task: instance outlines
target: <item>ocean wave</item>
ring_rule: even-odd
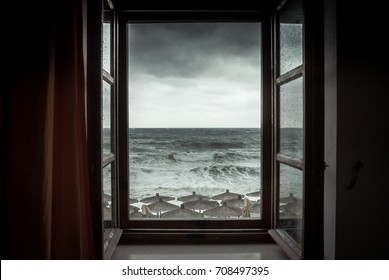
[[[155,151],[148,151],[148,152],[132,154],[129,161],[136,165],[142,165],[161,166],[166,165],[190,163],[213,164],[211,163],[227,164],[241,162],[258,162],[259,165],[260,155],[259,151],[253,152],[230,152],[224,153],[220,152],[216,153],[204,153],[196,152],[198,153],[188,152],[170,152],[166,151],[166,153],[162,154],[155,153]]]
[[[131,147],[130,150],[130,154],[142,154],[149,153],[155,151],[155,148],[154,147],[150,147],[145,146],[141,147]]]
[[[238,166],[236,165],[211,165],[213,166],[205,167],[199,167],[191,169],[190,172],[192,172],[196,173],[200,175],[209,175],[212,177],[233,177],[245,175],[246,176],[259,176],[260,172],[259,167]]]
[[[144,173],[148,174],[153,173],[154,170],[149,168],[140,168],[140,170]]]
[[[216,162],[220,163],[231,162],[242,161],[254,159],[259,159],[259,153],[257,154],[245,154],[232,152],[229,152],[225,153],[217,153],[213,154],[213,161]]]
[[[211,142],[197,141],[199,142],[192,141],[188,141],[178,140],[177,139],[176,144],[186,149],[198,150],[199,149],[208,149],[206,150],[213,149],[234,149],[245,148],[246,144],[243,142]]]
[[[174,153],[170,153],[168,154],[151,154],[135,155],[130,157],[130,163],[137,165],[141,165],[143,164],[155,166],[158,166],[166,164],[171,164],[180,160],[176,158],[176,154]]]

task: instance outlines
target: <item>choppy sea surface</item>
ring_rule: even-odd
[[[175,196],[182,196],[190,194],[194,191],[205,196],[213,196],[228,189],[232,192],[244,194],[260,190],[260,168],[261,164],[260,155],[260,139],[261,135],[260,130],[255,128],[240,129],[210,129],[130,129],[129,141],[130,187],[131,197],[140,198],[157,194]]]
[[[244,194],[255,192],[261,190],[261,130],[257,128],[184,128],[180,129],[172,128],[158,128],[154,129],[144,128],[132,128],[129,132],[129,160],[130,196],[139,200],[145,197],[152,196],[156,194],[178,197],[188,195],[194,192],[207,196],[213,196],[226,191]],[[301,129],[283,129],[281,135],[281,151],[292,156],[301,157]],[[282,181],[281,194],[285,196],[293,193],[298,196],[301,173],[287,166],[281,166],[281,177]],[[110,181],[109,169],[105,169],[104,174],[104,181]],[[110,184],[106,183],[104,191],[108,194]]]

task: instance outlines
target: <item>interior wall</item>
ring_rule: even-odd
[[[4,106],[6,110],[4,116],[5,122],[4,133],[5,143],[1,145],[4,150],[3,157],[6,171],[4,184],[1,184],[2,194],[2,226],[5,230],[3,234],[3,247],[2,254],[8,259],[38,259],[43,257],[44,241],[40,233],[43,217],[42,209],[36,206],[42,202],[42,197],[33,190],[41,188],[44,161],[42,155],[45,148],[43,141],[38,141],[37,135],[43,134],[45,124],[44,119],[46,112],[42,106],[46,97],[45,85],[47,81],[48,65],[49,60],[50,32],[52,17],[49,13],[45,12],[35,3],[27,3],[26,0],[16,3],[10,3],[9,11],[17,11],[17,16],[23,20],[15,21],[7,30],[6,54],[6,89],[4,93]]]
[[[336,42],[337,44],[336,27],[336,0],[329,0],[325,2],[324,9],[325,13],[324,34],[325,38],[324,42],[325,46],[324,50],[325,60],[324,74],[325,94],[325,130],[324,137],[325,145],[324,149],[326,169],[324,175],[324,237],[324,259],[334,259],[335,257],[336,201],[336,189],[337,183],[336,179],[337,169],[337,147],[336,143],[337,135],[337,66]]]
[[[325,66],[332,67],[334,71],[327,72],[326,94],[328,105],[336,103],[336,107],[326,107],[326,132],[332,133],[326,143],[326,160],[329,165],[336,164],[327,169],[325,186],[327,195],[326,212],[326,257],[340,259],[389,259],[389,253],[389,213],[388,209],[389,189],[388,175],[389,171],[389,108],[389,89],[387,79],[387,71],[388,55],[385,46],[384,17],[375,6],[366,6],[350,5],[344,1],[336,1],[336,38],[335,49],[326,51],[336,55],[336,67],[329,56]],[[349,189],[355,171],[353,169],[358,161],[362,162],[363,166],[353,187]],[[329,219],[334,215],[335,210],[335,220]]]

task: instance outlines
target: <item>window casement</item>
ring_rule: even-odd
[[[275,209],[275,231],[286,240],[299,256],[301,250],[303,218],[303,205],[304,195],[303,188],[304,166],[304,151],[303,147],[304,141],[304,95],[303,29],[301,1],[288,1],[278,8],[276,15],[275,37],[276,47],[275,54],[276,66],[274,95],[275,99],[275,125],[274,130],[275,138],[274,163]]]
[[[292,259],[322,259],[323,246],[322,239],[322,211],[323,203],[322,190],[324,165],[323,156],[323,125],[322,121],[323,111],[323,68],[322,37],[320,5],[310,5],[309,1],[296,0],[280,1],[274,13],[274,24],[273,28],[274,48],[273,64],[274,68],[273,107],[274,125],[273,152],[274,228],[269,231],[274,240],[280,245]]]
[[[104,229],[115,228],[115,218],[116,212],[114,207],[116,199],[115,191],[116,157],[116,130],[115,109],[116,105],[115,76],[115,61],[113,58],[115,54],[115,42],[114,37],[115,31],[113,22],[114,18],[113,7],[109,5],[112,2],[105,2],[103,15],[102,38],[102,89],[101,93],[102,107],[102,157],[103,179],[103,203]]]
[[[117,53],[116,48],[116,13],[114,3],[109,0],[103,1],[103,7],[101,43],[101,94],[100,98],[101,110],[101,180],[103,232],[103,257],[109,259],[113,252],[116,245],[119,240],[121,233],[117,223],[117,209],[118,205],[117,201],[118,189],[117,185],[118,169],[117,125],[117,80],[116,57]]]
[[[322,229],[323,141],[323,77],[320,22],[321,8],[307,1],[295,0],[282,1],[274,10],[269,4],[263,11],[150,11],[129,9],[119,0],[119,10],[115,10],[111,1],[107,0],[104,6],[101,39],[102,52],[101,75],[101,99],[93,104],[100,104],[100,109],[88,112],[91,120],[97,111],[101,116],[99,133],[88,127],[89,135],[101,135],[100,148],[101,170],[94,174],[101,174],[101,181],[94,184],[101,186],[101,205],[105,236],[103,243],[109,247],[110,240],[120,238],[120,243],[206,243],[229,242],[255,243],[276,241],[293,259],[310,258],[322,258]],[[131,171],[130,153],[132,148],[129,138],[131,131],[129,117],[131,108],[130,81],[131,53],[129,49],[129,30],[131,25],[168,23],[258,23],[262,27],[259,35],[261,63],[260,68],[260,125],[260,185],[262,210],[261,219],[225,218],[213,219],[206,218],[192,219],[131,219]],[[172,195],[164,192],[160,195]],[[159,192],[155,190],[150,196]]]

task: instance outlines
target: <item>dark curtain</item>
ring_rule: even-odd
[[[6,93],[1,98],[1,127],[4,134],[1,141],[2,155],[2,203],[3,259],[91,259],[95,257],[93,248],[92,215],[90,200],[90,188],[88,182],[86,133],[83,34],[82,1],[72,0],[60,0],[48,2],[16,1],[9,10],[16,18],[15,23],[8,28],[7,38],[6,65],[7,74],[5,83]]]

